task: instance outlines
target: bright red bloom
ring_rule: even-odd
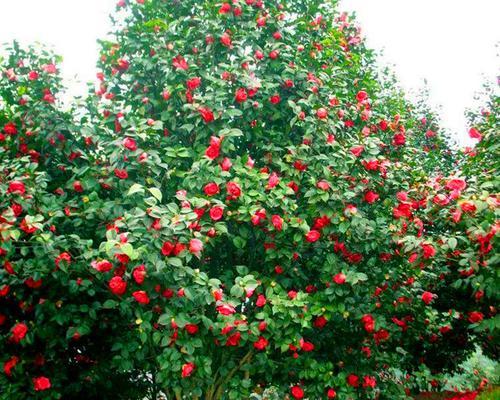
[[[351,374],[347,376],[347,384],[352,387],[358,387],[359,385],[359,378],[357,375]]]
[[[277,94],[273,95],[269,98],[269,100],[273,105],[279,104],[281,101],[281,97]]]
[[[235,101],[239,103],[242,103],[246,101],[248,97],[248,96],[247,92],[245,88],[239,88],[236,92],[235,97]]]
[[[303,399],[304,397],[304,392],[302,388],[296,385],[291,388],[291,393],[293,398],[296,399]]]
[[[434,297],[433,293],[426,291],[424,291],[421,297],[423,302],[427,305],[429,305],[432,301]]]
[[[218,193],[219,193],[219,186],[214,182],[212,182],[205,185],[204,190],[205,194],[208,196],[213,196]]]
[[[367,203],[371,204],[378,200],[380,196],[376,193],[370,190],[371,191],[367,191],[364,195],[364,199]]]
[[[436,253],[436,251],[433,245],[432,244],[422,243],[421,246],[423,251],[423,255],[424,259],[428,259],[434,257]]]
[[[7,193],[16,193],[21,195],[25,194],[26,191],[24,183],[20,181],[11,181],[7,190]]]
[[[224,33],[221,37],[220,40],[221,44],[222,44],[227,47],[230,47],[232,43],[230,35],[228,33]]]
[[[137,267],[133,269],[132,275],[136,283],[140,285],[143,283],[147,274],[145,265],[140,265]]]
[[[484,317],[483,313],[482,313],[478,311],[471,311],[473,312],[469,312],[468,317],[469,322],[472,323],[478,323],[482,321]]]
[[[137,145],[135,140],[133,138],[127,137],[123,140],[123,144],[125,148],[131,151],[135,151],[137,149]]]
[[[371,376],[364,376],[363,379],[363,388],[375,388],[376,386],[376,381],[375,377]]]
[[[51,385],[50,379],[43,376],[41,376],[39,377],[33,378],[33,382],[35,391],[44,391],[50,389]]]
[[[186,324],[185,327],[186,332],[191,335],[196,335],[194,334],[198,333],[199,329],[198,325],[194,324]]]
[[[306,241],[307,241],[311,243],[315,242],[319,239],[321,235],[319,231],[315,230],[311,230],[305,235]]]
[[[16,125],[12,122],[7,122],[9,123],[5,124],[3,130],[5,134],[10,135],[16,135],[18,132]]]
[[[121,169],[115,168],[114,171],[115,176],[119,178],[120,179],[127,179],[128,177],[128,173],[125,169]]]
[[[469,137],[473,139],[476,139],[480,141],[482,139],[482,135],[481,134],[476,128],[472,127],[469,131]]]
[[[114,276],[114,277],[110,279],[108,285],[112,293],[119,296],[123,295],[126,292],[127,284],[123,279],[121,276]]]
[[[182,371],[181,374],[182,378],[185,378],[191,376],[194,371],[196,367],[194,363],[190,362],[189,363],[185,363],[182,367]]]
[[[268,345],[268,343],[269,343],[267,339],[261,336],[260,336],[258,340],[257,341],[253,343],[254,348],[260,351],[264,350]]]
[[[316,112],[316,116],[320,119],[326,119],[328,116],[328,111],[324,108],[319,108]]]
[[[228,182],[226,186],[227,193],[232,197],[230,198],[237,198],[241,196],[241,189],[237,182]]]
[[[186,84],[187,88],[192,91],[193,90],[197,89],[201,84],[201,78],[199,77],[194,77],[190,79],[186,82]]]
[[[264,295],[260,294],[259,294],[256,301],[256,306],[259,307],[263,307],[266,303],[267,301]]]
[[[200,114],[205,123],[209,123],[213,121],[214,121],[214,115],[212,111],[212,110],[207,107],[201,107],[197,110]]]
[[[364,150],[364,146],[359,145],[358,146],[354,146],[350,149],[351,155],[352,153],[355,157],[359,157]]]
[[[224,305],[217,306],[217,311],[219,314],[227,316],[230,315],[234,314],[236,312],[233,306],[232,306],[228,304],[222,304]]]
[[[15,343],[19,343],[22,339],[24,339],[28,331],[28,326],[24,323],[18,323],[12,328],[11,333],[12,334],[11,338]]]
[[[166,241],[168,242],[164,242],[162,247],[161,251],[164,256],[170,256],[172,252],[173,252],[175,248],[175,244],[172,243],[172,242]]]
[[[137,302],[141,304],[149,304],[150,300],[148,294],[144,291],[136,291],[132,293],[132,295]]]
[[[344,273],[340,272],[333,277],[333,281],[337,284],[341,284],[345,283],[346,279],[346,277]]]
[[[100,272],[106,272],[110,271],[113,267],[113,265],[110,261],[104,260],[100,261],[92,261],[91,266],[95,269]]]
[[[182,55],[179,55],[172,59],[172,64],[176,69],[187,70],[189,67],[186,61]]]
[[[219,206],[216,206],[211,208],[209,214],[210,214],[210,218],[214,221],[219,221],[223,216],[224,210],[223,208]]]
[[[368,94],[364,91],[359,91],[356,95],[356,97],[357,101],[361,103],[362,102],[368,99]]]
[[[4,364],[3,369],[5,374],[10,377],[12,374],[12,369],[15,368],[15,367],[20,360],[19,359],[17,356],[12,356],[12,357],[5,361]]]
[[[281,231],[283,227],[283,219],[278,215],[274,215],[271,217],[271,221],[273,225],[276,230]]]

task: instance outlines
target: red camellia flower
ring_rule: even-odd
[[[358,145],[360,146],[355,146],[351,147],[350,151],[355,157],[359,157],[363,151],[364,150],[364,146]]]
[[[376,386],[376,381],[375,377],[371,376],[364,376],[363,379],[363,388],[375,388]]]
[[[329,388],[327,392],[327,398],[330,399],[334,399],[336,396],[336,392],[333,388]]]
[[[15,367],[19,361],[19,358],[16,356],[12,356],[12,357],[5,361],[4,364],[3,369],[5,374],[10,377],[12,374],[12,369],[15,368]]]
[[[19,343],[26,335],[28,331],[28,326],[24,323],[18,323],[12,328],[11,333],[11,338],[15,343]]]
[[[8,122],[8,123],[4,125],[3,132],[8,135],[16,135],[18,132],[16,125],[12,122]]]
[[[359,385],[359,378],[358,376],[353,374],[349,374],[347,377],[347,384],[352,387],[358,387]]]
[[[220,188],[219,187],[215,182],[211,182],[206,185],[205,184],[204,191],[207,196],[213,196],[218,193],[219,193]]]
[[[200,253],[203,249],[203,243],[198,239],[191,239],[189,243],[189,251],[194,254],[199,255]]]
[[[7,193],[14,193],[22,195],[25,194],[26,188],[25,190],[25,185],[23,182],[19,181],[11,181],[8,188]]]
[[[326,191],[330,189],[330,185],[327,181],[323,180],[322,180],[318,182],[316,186],[320,189]]]
[[[136,291],[132,293],[132,295],[137,302],[141,304],[149,304],[150,300],[148,294],[144,291]]]
[[[268,344],[268,340],[262,336],[261,335],[257,341],[253,343],[254,348],[260,351],[264,350],[267,346]]]
[[[170,256],[172,252],[173,252],[175,248],[175,244],[171,242],[168,241],[163,243],[161,251],[164,256]]]
[[[398,133],[393,136],[393,144],[397,146],[401,146],[405,145],[406,141],[406,138],[404,134],[402,133]]]
[[[133,138],[127,137],[123,140],[123,146],[127,149],[131,151],[135,151],[137,149],[137,145],[135,140]]]
[[[209,123],[213,121],[214,121],[214,115],[212,111],[207,107],[200,107],[198,110],[202,118],[205,123]]]
[[[187,363],[186,363],[182,366],[182,370],[181,374],[182,378],[186,378],[190,376],[191,376],[195,369],[195,364],[191,362]]]
[[[296,385],[291,388],[291,393],[293,398],[296,399],[303,399],[304,397],[304,392],[302,388]]]
[[[325,327],[328,321],[327,320],[324,316],[319,316],[314,320],[313,324],[315,327],[321,329]]]
[[[370,190],[371,191],[367,191],[364,196],[364,200],[368,203],[371,204],[378,200],[379,199],[379,195],[376,193]]]
[[[456,178],[454,179],[450,179],[446,184],[446,188],[450,190],[462,191],[463,190],[466,188],[466,181],[462,179]]]
[[[248,96],[247,92],[245,88],[239,88],[236,92],[235,97],[235,101],[239,103],[242,103],[246,101],[248,97]]]
[[[272,95],[269,100],[273,105],[279,104],[281,102],[281,98],[280,95],[276,94],[274,95]]]
[[[219,9],[219,14],[226,14],[230,12],[232,8],[230,3],[223,3],[221,7]]]
[[[357,101],[361,103],[362,102],[368,99],[368,94],[364,91],[359,91],[356,95],[356,97]]]
[[[283,227],[283,219],[278,215],[274,215],[271,217],[271,221],[273,225],[276,230],[281,231]]]
[[[134,269],[132,273],[132,275],[136,283],[140,285],[143,283],[147,274],[145,265],[140,265]]]
[[[434,296],[431,292],[425,291],[422,295],[422,301],[427,305],[429,305],[432,301]]]
[[[221,44],[222,44],[227,47],[230,47],[232,43],[230,35],[228,33],[224,33],[221,37],[220,40]]]
[[[127,179],[128,177],[128,173],[125,169],[121,169],[115,168],[114,171],[115,176],[119,178],[120,179]]]
[[[110,279],[108,285],[112,293],[119,296],[123,295],[126,292],[127,284],[123,279],[121,276],[114,276],[114,277]]]
[[[101,260],[103,261],[97,261],[99,262],[93,261],[91,264],[93,268],[100,272],[106,272],[110,271],[113,267],[112,263],[111,262],[106,260]]]
[[[220,155],[220,146],[216,145],[211,145],[206,149],[205,153],[206,157],[212,160],[216,158]]]
[[[199,329],[198,325],[194,324],[186,324],[185,327],[186,332],[191,335],[195,335],[199,330]]]
[[[469,137],[473,139],[476,139],[480,141],[482,139],[482,135],[481,134],[476,128],[472,127],[469,131]]]
[[[233,334],[229,336],[226,342],[226,346],[232,347],[234,346],[238,346],[241,339],[241,333],[238,331]]]
[[[316,112],[316,116],[321,119],[324,119],[328,117],[328,111],[324,108],[319,108]]]
[[[307,241],[311,243],[315,242],[319,239],[321,235],[319,231],[315,230],[311,230],[305,235],[306,241]]]
[[[79,181],[75,181],[73,184],[73,188],[75,191],[80,193],[83,192],[84,189],[82,183]]]
[[[423,255],[424,259],[428,259],[434,257],[436,253],[436,251],[432,244],[422,243],[421,246],[423,251]]]
[[[256,301],[256,306],[259,307],[263,307],[266,303],[267,301],[264,295],[260,294],[259,294]]]
[[[337,284],[344,284],[346,280],[346,277],[344,273],[340,272],[333,277],[333,281]]]
[[[234,314],[236,312],[234,307],[228,304],[223,304],[216,307],[217,311],[219,314],[227,316],[230,315]]]
[[[50,380],[46,377],[42,376],[34,378],[33,377],[33,382],[35,391],[44,391],[50,389],[51,385],[51,384]]]
[[[172,64],[176,69],[187,70],[189,67],[186,61],[182,55],[179,55],[172,59]]]
[[[224,210],[223,208],[219,206],[216,206],[211,208],[209,214],[210,214],[210,218],[214,221],[219,221],[223,216]]]
[[[483,313],[482,313],[478,311],[471,311],[473,312],[469,312],[468,317],[469,322],[472,323],[478,323],[482,321],[484,316]]]
[[[186,82],[186,85],[189,90],[194,90],[198,88],[201,84],[201,78],[199,77],[193,77]]]
[[[240,197],[241,195],[241,189],[239,185],[235,182],[228,182],[226,186],[226,189],[229,196],[234,199]]]

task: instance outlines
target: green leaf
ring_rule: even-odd
[[[162,200],[162,195],[161,191],[157,188],[153,188],[155,187],[151,188],[148,188],[148,189],[151,193],[157,200],[161,202]]]

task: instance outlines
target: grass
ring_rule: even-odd
[[[482,393],[478,396],[477,400],[500,400],[500,387],[496,387]]]

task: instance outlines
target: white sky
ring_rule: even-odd
[[[409,91],[421,87],[425,77],[431,90],[431,102],[434,106],[441,105],[442,126],[454,133],[460,144],[469,144],[463,113],[466,107],[473,105],[474,93],[479,90],[484,81],[483,74],[492,80],[500,73],[498,50],[494,45],[500,42],[500,0],[341,0],[341,10],[354,11],[370,46],[376,49],[384,49],[384,61],[393,65],[403,87]],[[86,85],[71,83],[76,75],[83,82],[94,80],[97,51],[96,39],[103,37],[110,29],[108,14],[112,11],[117,0],[0,0],[0,43],[17,39],[22,43],[37,41],[53,46],[54,50],[64,57],[63,71],[73,94],[83,94],[86,90]]]

